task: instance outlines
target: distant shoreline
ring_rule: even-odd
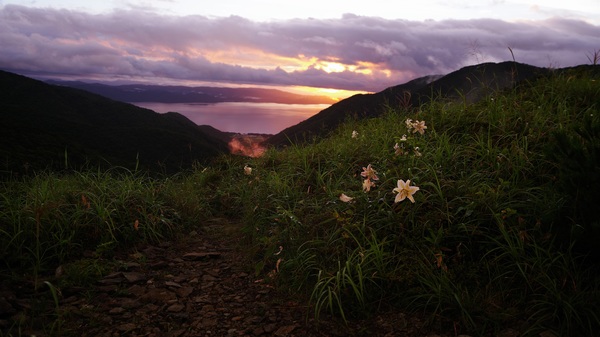
[[[329,104],[295,104],[248,102],[190,103],[133,102],[129,103],[159,113],[177,112],[198,125],[209,125],[223,132],[246,134],[263,134],[274,135],[289,127],[300,123],[330,106]]]

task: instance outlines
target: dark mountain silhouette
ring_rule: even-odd
[[[389,107],[416,107],[433,99],[453,100],[462,99],[469,103],[474,102],[497,90],[505,89],[513,86],[517,83],[549,72],[550,70],[516,62],[505,62],[501,63],[485,63],[473,66],[468,66],[444,76],[437,75],[421,77],[403,84],[391,87],[375,94],[359,94],[340,101],[325,109],[308,119],[286,129],[266,140],[265,144],[278,146],[311,140],[316,137],[321,137],[327,134],[340,124],[349,118],[366,118],[379,116]]]
[[[301,104],[331,104],[336,101],[330,97],[313,95],[302,95],[274,89],[254,88],[199,87],[175,86],[145,85],[135,84],[114,86],[96,83],[88,83],[76,81],[63,81],[51,80],[47,83],[67,86],[84,90],[116,100],[126,102],[150,102],[173,103],[204,103],[237,102],[274,103]]]
[[[174,113],[161,114],[126,103],[116,101],[81,90],[53,85],[8,72],[0,71],[0,169],[3,173],[42,169],[78,168],[84,165],[99,166],[122,166],[132,169],[137,167],[154,171],[171,172],[190,167],[194,162],[205,162],[222,153],[228,152],[227,135],[211,127],[198,126],[180,114]]]

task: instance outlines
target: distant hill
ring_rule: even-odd
[[[516,62],[505,62],[501,63],[486,63],[465,67],[444,76],[438,75],[421,77],[406,83],[388,88],[380,92],[372,94],[359,94],[340,101],[325,109],[308,119],[286,129],[266,140],[265,144],[279,146],[295,142],[300,142],[325,135],[341,123],[349,118],[364,118],[375,117],[381,114],[386,110],[386,106],[395,107],[401,106],[410,107],[417,107],[433,98],[450,100],[463,99],[469,102],[474,102],[484,97],[494,91],[511,87],[521,81],[548,73],[550,70]]]
[[[252,88],[202,87],[174,86],[148,85],[135,84],[114,86],[96,83],[90,83],[75,81],[65,81],[49,80],[48,83],[81,89],[123,102],[150,102],[173,103],[204,103],[237,102],[274,103],[299,104],[331,104],[337,101],[328,96],[302,95],[274,89]]]
[[[52,85],[16,74],[0,71],[0,173],[21,172],[46,168],[57,169],[65,168],[65,160],[70,169],[85,165],[122,166],[132,169],[137,165],[142,169],[165,172],[174,172],[183,168],[189,168],[193,162],[205,162],[222,153],[228,153],[227,135],[209,126],[198,126],[180,114],[174,113],[161,114],[129,104],[112,100],[86,91],[60,86]]]

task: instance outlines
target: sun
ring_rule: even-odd
[[[328,73],[341,72],[345,71],[346,70],[346,66],[340,63],[334,62],[330,62],[322,61],[314,68],[322,70]]]

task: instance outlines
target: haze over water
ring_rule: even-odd
[[[198,125],[209,125],[223,132],[248,133],[275,134],[312,116],[331,105],[325,104],[290,104],[268,103],[228,102],[212,104],[168,103],[144,102],[131,103],[160,113],[177,112],[183,115]]]

